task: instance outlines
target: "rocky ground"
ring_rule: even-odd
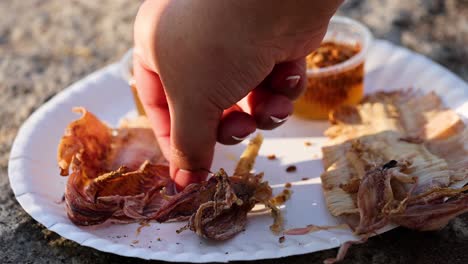
[[[24,212],[14,198],[7,177],[7,166],[10,147],[20,125],[34,110],[65,87],[107,64],[116,61],[132,44],[132,22],[139,4],[138,0],[68,0],[28,0],[24,1],[0,1],[0,105],[0,259],[6,263],[137,263],[139,259],[125,258],[80,246],[46,230]],[[376,36],[410,48],[431,58],[468,80],[468,0],[421,0],[407,1],[381,0],[369,1],[347,0],[339,13],[358,19],[369,26]],[[344,263],[468,263],[468,214],[454,220],[445,228],[439,232],[421,233],[398,229],[372,239],[366,244],[353,247]],[[320,263],[322,259],[335,255],[336,249],[321,252],[275,260],[260,261],[262,263]]]

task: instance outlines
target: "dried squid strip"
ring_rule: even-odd
[[[103,123],[95,116],[82,107],[77,107],[72,109],[73,111],[82,115],[81,118],[78,119],[69,124],[59,144],[58,151],[58,163],[61,170],[60,175],[65,176],[69,175],[69,169],[73,159],[79,156],[80,159],[86,161],[82,166],[86,170],[88,178],[95,178],[100,171],[102,166],[107,163],[107,156],[110,151],[110,147],[112,139],[111,130],[108,126]]]
[[[358,106],[341,108],[331,114],[332,126],[325,132],[329,139],[329,145],[323,148],[323,160],[325,172],[321,175],[326,203],[330,212],[336,216],[341,216],[350,220],[358,218],[351,226],[355,233],[363,235],[363,240],[374,233],[380,228],[391,223],[421,231],[441,229],[453,218],[468,211],[468,187],[463,187],[468,181],[468,129],[458,115],[453,111],[444,107],[439,97],[433,93],[422,95],[412,91],[387,93],[383,92],[370,95]],[[330,264],[341,260],[349,246],[355,242],[342,244],[337,258],[324,261]]]
[[[323,230],[340,229],[349,229],[349,227],[347,224],[343,224],[331,226],[321,226],[310,224],[312,225],[307,225],[306,227],[300,228],[296,228],[285,230],[284,233],[286,235],[302,235],[306,234]]]
[[[189,228],[200,236],[211,239],[218,240],[227,240],[243,230],[247,222],[247,213],[255,206],[255,201],[250,199],[254,192],[254,188],[249,188],[246,186],[240,186],[244,183],[239,182],[237,186],[231,182],[224,170],[220,170],[215,176],[217,180],[216,190],[213,196],[213,199],[202,204],[198,207],[196,211],[191,217],[188,224]],[[250,194],[243,194],[239,193],[239,198],[235,191],[236,187],[241,188],[246,191]]]
[[[69,218],[77,225],[94,225],[110,220],[114,222],[126,223],[136,221],[156,220],[160,222],[183,220],[189,220],[187,227],[203,237],[216,240],[229,239],[244,229],[247,222],[247,215],[256,203],[262,203],[269,207],[275,219],[272,230],[276,232],[281,231],[283,222],[280,210],[269,202],[272,197],[272,191],[268,183],[263,181],[263,174],[252,174],[251,171],[263,140],[260,134],[251,141],[242,155],[236,169],[236,173],[229,177],[222,169],[208,180],[200,183],[192,184],[179,193],[173,195],[174,185],[170,178],[167,163],[162,156],[153,133],[145,117],[124,120],[118,129],[112,129],[103,123],[95,116],[83,108],[76,108],[83,116],[69,125],[59,145],[58,160],[62,175],[69,175],[65,193],[66,208]]]
[[[162,222],[185,219],[189,218],[188,225],[180,230],[190,229],[200,236],[206,238],[216,240],[225,240],[234,236],[245,229],[247,221],[247,215],[252,209],[256,203],[262,203],[266,205],[270,208],[275,219],[274,223],[271,228],[274,231],[279,232],[282,228],[282,219],[280,210],[268,202],[272,197],[272,191],[268,183],[263,181],[263,174],[256,175],[251,173],[254,163],[264,137],[259,134],[249,143],[236,167],[236,173],[229,177],[222,169],[205,182],[190,185],[181,192],[172,197],[168,203],[161,208],[155,219],[160,222]]]
[[[461,186],[468,182],[468,149],[466,145],[468,131],[461,120],[454,112],[443,107],[441,100],[433,93],[421,96],[417,96],[416,92],[406,92],[379,93],[368,96],[361,105],[337,110],[332,116],[333,126],[326,132],[330,139],[330,145],[323,149],[323,160],[326,171],[322,176],[322,180],[327,204],[332,214],[337,216],[356,211],[357,207],[355,188],[365,171],[377,167],[390,160],[408,157],[413,163],[412,167],[407,169],[407,173],[418,178],[418,186],[414,193],[423,193],[426,189],[453,186]],[[412,185],[402,183],[396,188],[401,193],[410,189]],[[355,202],[344,203],[340,200],[344,201],[351,200]],[[438,126],[437,130],[428,128]]]
[[[331,264],[339,262],[343,260],[344,260],[345,256],[346,256],[347,252],[352,245],[362,244],[367,242],[368,238],[369,237],[362,237],[361,239],[357,240],[348,241],[342,244],[339,249],[336,257],[334,258],[329,258],[323,261],[325,262],[322,263],[327,264]]]
[[[81,113],[82,117],[69,124],[58,148],[58,162],[63,176],[69,175],[65,192],[65,197],[67,213],[71,221],[78,225],[93,225],[109,220],[120,222],[128,222],[151,219],[164,202],[159,192],[162,188],[173,189],[173,185],[169,177],[168,167],[163,165],[155,165],[162,157],[152,131],[148,126],[142,126],[142,120],[136,125],[129,121],[120,128],[113,130],[99,120],[96,116],[82,108],[74,108],[75,112]]]
[[[254,164],[260,148],[263,141],[263,137],[261,134],[257,134],[257,136],[250,141],[245,151],[243,152],[237,165],[234,172],[234,175],[245,176],[250,174]]]

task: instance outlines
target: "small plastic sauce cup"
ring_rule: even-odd
[[[335,16],[331,21],[323,41],[319,49],[312,53],[307,58],[307,85],[306,90],[302,96],[295,102],[294,109],[294,114],[303,118],[316,120],[327,119],[330,111],[342,105],[352,105],[360,102],[364,93],[364,64],[366,55],[372,40],[372,36],[369,30],[359,22],[348,18]]]

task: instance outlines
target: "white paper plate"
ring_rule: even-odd
[[[285,242],[280,244],[277,237],[269,231],[270,217],[264,214],[250,216],[246,231],[223,243],[215,243],[201,239],[189,230],[178,235],[174,233],[183,223],[155,224],[143,228],[141,234],[135,234],[139,224],[117,225],[107,224],[89,227],[81,227],[73,225],[66,216],[64,204],[59,202],[63,194],[67,178],[60,177],[56,159],[57,146],[67,124],[78,117],[70,111],[75,106],[83,106],[112,125],[116,125],[119,119],[134,109],[131,92],[120,75],[122,65],[113,64],[91,75],[66,89],[36,111],[21,128],[12,148],[9,164],[9,177],[15,196],[24,209],[35,219],[51,230],[82,245],[125,256],[172,261],[197,262],[264,259],[281,257],[318,251],[339,246],[343,242],[355,238],[349,231],[339,230],[321,231],[302,236],[287,236]],[[293,118],[287,124],[276,130],[264,133],[265,141],[255,167],[265,172],[266,178],[273,186],[276,192],[280,192],[287,181],[293,183],[293,196],[282,209],[285,214],[286,228],[301,227],[308,224],[333,225],[338,223],[327,211],[324,201],[319,177],[322,171],[320,148],[325,139],[321,134],[328,125],[324,122],[306,122]],[[368,55],[365,82],[366,92],[372,92],[381,89],[389,89],[413,87],[426,91],[435,90],[448,105],[466,118],[468,117],[468,85],[444,68],[421,56],[383,41],[375,41]],[[232,172],[237,158],[245,147],[245,143],[237,146],[217,146],[213,170],[222,167]],[[297,173],[285,173],[285,167],[293,164],[297,166]],[[272,161],[265,157],[269,154],[274,154],[280,159]],[[308,147],[303,144],[308,141],[314,144]],[[311,178],[305,181],[301,179],[306,177]]]

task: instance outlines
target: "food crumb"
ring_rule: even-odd
[[[160,239],[158,236],[157,241],[161,242],[159,241],[162,241],[161,238]]]
[[[279,241],[278,239],[279,243],[283,243],[285,240],[285,236],[283,236],[279,237]]]
[[[276,158],[277,158],[275,154],[271,154],[267,156],[267,159],[270,160],[276,160]]]
[[[139,240],[134,240],[133,239],[132,244],[138,244],[139,242]]]
[[[288,200],[291,198],[292,192],[290,189],[284,189],[281,193],[274,197],[270,199],[270,202],[274,205],[279,205],[283,204]]]
[[[305,177],[300,180],[306,181],[310,179],[307,177]]]
[[[303,145],[308,146],[312,146],[312,143],[308,141],[307,141],[303,143],[305,144]]]
[[[293,172],[297,171],[297,169],[295,165],[290,165],[292,166],[288,166],[286,169],[286,172],[290,173]]]
[[[148,221],[143,221],[138,224],[141,225],[137,228],[136,232],[136,236],[138,236],[140,234],[143,227],[149,227],[150,225]]]
[[[59,201],[56,201],[57,204],[63,204],[61,203],[65,202],[65,194],[63,194]]]
[[[231,153],[227,153],[226,156],[226,158],[233,161],[237,161],[238,159],[237,155],[235,155]]]
[[[291,188],[292,186],[293,185],[289,182],[285,183],[285,186],[283,187],[287,188]]]

